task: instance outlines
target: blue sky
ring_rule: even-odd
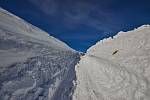
[[[22,18],[32,24],[42,29],[47,32],[51,35],[63,41],[69,45],[71,47],[76,50],[85,52],[87,48],[88,48],[94,44],[98,41],[104,38],[115,35],[117,32],[122,31],[127,31],[135,28],[140,26],[144,24],[150,24],[150,1],[148,0],[0,0],[0,6],[5,9]]]

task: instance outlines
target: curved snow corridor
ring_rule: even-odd
[[[126,32],[121,32],[116,36],[112,39],[110,38],[99,42],[88,50],[85,56],[82,57],[80,62],[76,66],[76,72],[77,78],[76,89],[73,98],[73,100],[150,100],[150,26],[146,25],[132,31]]]

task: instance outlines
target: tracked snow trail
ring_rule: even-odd
[[[82,58],[78,65],[76,65],[76,73],[77,77],[76,86],[75,92],[73,96],[73,100],[150,100],[150,27],[149,25],[145,25],[141,27],[132,31],[126,32],[121,32],[116,36],[112,39],[108,39],[98,42],[96,45],[92,46]]]

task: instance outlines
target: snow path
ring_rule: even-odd
[[[91,47],[83,57],[82,57],[80,62],[76,65],[76,69],[77,83],[75,92],[73,98],[73,100],[150,100],[150,26],[146,25],[148,26],[143,26],[135,30],[127,32],[122,32],[120,35],[120,33],[112,39],[109,39],[98,42],[96,45]]]

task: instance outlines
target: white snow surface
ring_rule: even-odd
[[[75,78],[75,64],[79,61],[80,57],[79,53],[68,46],[64,43],[53,37],[48,35],[49,34],[36,27],[28,23],[22,19],[16,16],[1,8],[0,9],[0,100],[71,100],[74,88],[72,82]]]
[[[76,74],[77,78],[76,83],[76,88],[73,96],[73,100],[150,100],[150,25],[144,25],[132,31],[124,32],[120,32],[115,36],[112,38],[110,38],[102,40],[95,45],[88,49],[86,54],[82,57],[81,58],[80,62],[76,65]]]
[[[39,55],[33,50],[25,50],[27,49],[22,50],[18,50],[19,45],[16,49],[13,45],[17,43],[21,45],[27,44],[30,45],[33,43],[37,43],[32,46],[34,48],[38,48],[39,45],[37,44],[43,45],[50,48],[48,49],[51,49],[52,48],[57,50],[66,51],[68,50],[75,51],[66,45],[66,44],[51,36],[49,36],[49,34],[42,30],[34,26],[20,18],[12,14],[5,10],[0,7],[0,44],[0,62],[1,60],[0,67],[8,66],[12,64],[13,63],[25,60],[25,59],[33,57]],[[40,48],[41,50],[41,52],[45,50],[45,48]],[[7,40],[7,45],[6,43]],[[14,42],[15,40],[15,43]]]
[[[0,25],[1,29],[4,29],[9,31],[14,32],[18,34],[22,34],[26,36],[32,37],[34,39],[40,40],[40,42],[44,42],[45,44],[47,41],[47,45],[51,45],[50,44],[56,47],[60,47],[59,48],[61,47],[65,49],[72,49],[66,45],[66,44],[51,36],[49,36],[49,34],[35,26],[34,26],[31,24],[16,16],[1,8],[0,9]]]

